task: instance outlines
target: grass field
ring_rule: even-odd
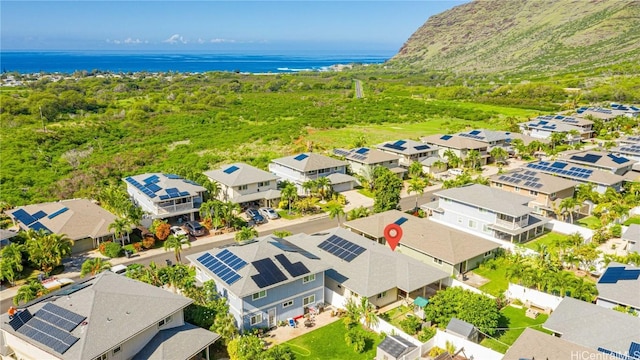
[[[623,223],[623,225],[628,226],[632,224],[640,224],[640,216],[632,216]]]
[[[539,330],[548,333],[552,333],[539,326],[533,326],[543,324],[547,319],[549,315],[541,314],[534,320],[525,316],[526,308],[519,309],[511,306],[507,306],[500,311],[502,316],[499,323],[499,328],[509,328],[506,330],[500,330],[494,338],[485,338],[480,344],[501,353],[505,353],[508,350],[509,346],[513,344],[522,333],[526,327],[533,327],[533,329]]]
[[[375,333],[371,333],[364,352],[359,354],[355,352],[352,348],[348,347],[344,339],[347,331],[343,322],[339,320],[335,322],[308,333],[304,335],[283,343],[284,346],[288,346],[295,354],[297,359],[314,360],[337,359],[345,359],[362,360],[375,358],[376,354],[376,347],[381,341],[380,337]]]
[[[576,221],[576,225],[577,224],[581,226],[586,227],[590,229],[597,229],[601,224],[600,220],[597,217],[593,216],[588,216]]]
[[[477,268],[472,271],[477,274],[490,280],[489,282],[479,287],[480,290],[485,292],[494,296],[498,296],[503,293],[508,289],[508,281],[506,278],[506,268],[498,264],[497,269],[492,269],[485,267]]]
[[[534,240],[527,242],[524,246],[530,249],[535,250],[537,244],[541,244],[545,245],[549,248],[554,248],[557,241],[563,241],[569,236],[555,232],[550,232]]]

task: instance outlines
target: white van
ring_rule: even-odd
[[[110,271],[116,274],[120,275],[124,275],[126,273],[127,267],[124,265],[120,264],[112,267],[111,267]]]
[[[463,174],[463,170],[459,168],[453,168],[448,170],[448,173],[454,176],[458,176]]]

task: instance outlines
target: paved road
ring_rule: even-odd
[[[358,98],[359,99],[364,97],[362,85],[362,82],[359,80],[355,80],[355,88],[356,98]]]

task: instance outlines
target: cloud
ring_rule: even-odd
[[[210,43],[234,43],[237,41],[230,39],[215,38],[210,40]]]
[[[133,38],[129,37],[123,40],[117,39],[106,39],[106,42],[110,44],[120,45],[121,44],[133,45],[142,44],[147,44],[150,42],[147,40],[142,40],[138,38]]]
[[[148,43],[148,41],[144,40],[144,41],[137,38],[135,39],[133,39],[129,37],[123,41],[126,44],[137,44]]]
[[[178,34],[174,34],[167,39],[162,42],[172,44],[180,43],[185,44],[188,42],[182,36]]]

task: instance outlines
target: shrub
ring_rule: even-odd
[[[123,250],[128,251],[132,253],[136,253],[137,251],[134,245],[135,244],[129,244],[122,247]]]
[[[428,328],[424,328],[418,335],[418,340],[423,343],[426,342],[435,336],[437,331],[435,327],[430,327]]]
[[[364,333],[365,332],[356,326],[348,331],[345,335],[345,340],[348,346],[352,347],[356,353],[362,353],[366,346],[367,335]]]
[[[115,258],[119,257],[122,251],[122,247],[119,243],[111,242],[107,242],[103,244],[105,244],[104,251],[102,254],[110,258]]]
[[[146,249],[150,249],[154,247],[155,243],[155,239],[153,235],[149,236],[145,236],[143,240],[142,241],[142,247],[144,247]]]
[[[615,224],[615,225],[611,227],[611,232],[612,236],[617,238],[621,237],[622,233],[622,226],[619,224]]]
[[[143,246],[142,247],[142,242],[136,242],[132,244],[133,248],[134,248],[134,252],[139,252],[141,251]]]
[[[442,354],[446,351],[445,350],[439,347],[435,346],[429,351],[428,356],[436,358],[435,357]]]
[[[410,335],[414,335],[417,333],[421,326],[422,322],[423,321],[415,316],[410,316],[412,317],[408,317],[400,322],[400,326],[404,332]]]
[[[170,234],[170,225],[167,223],[161,223],[156,226],[156,229],[155,234],[158,239],[158,240],[163,241],[167,239]]]

